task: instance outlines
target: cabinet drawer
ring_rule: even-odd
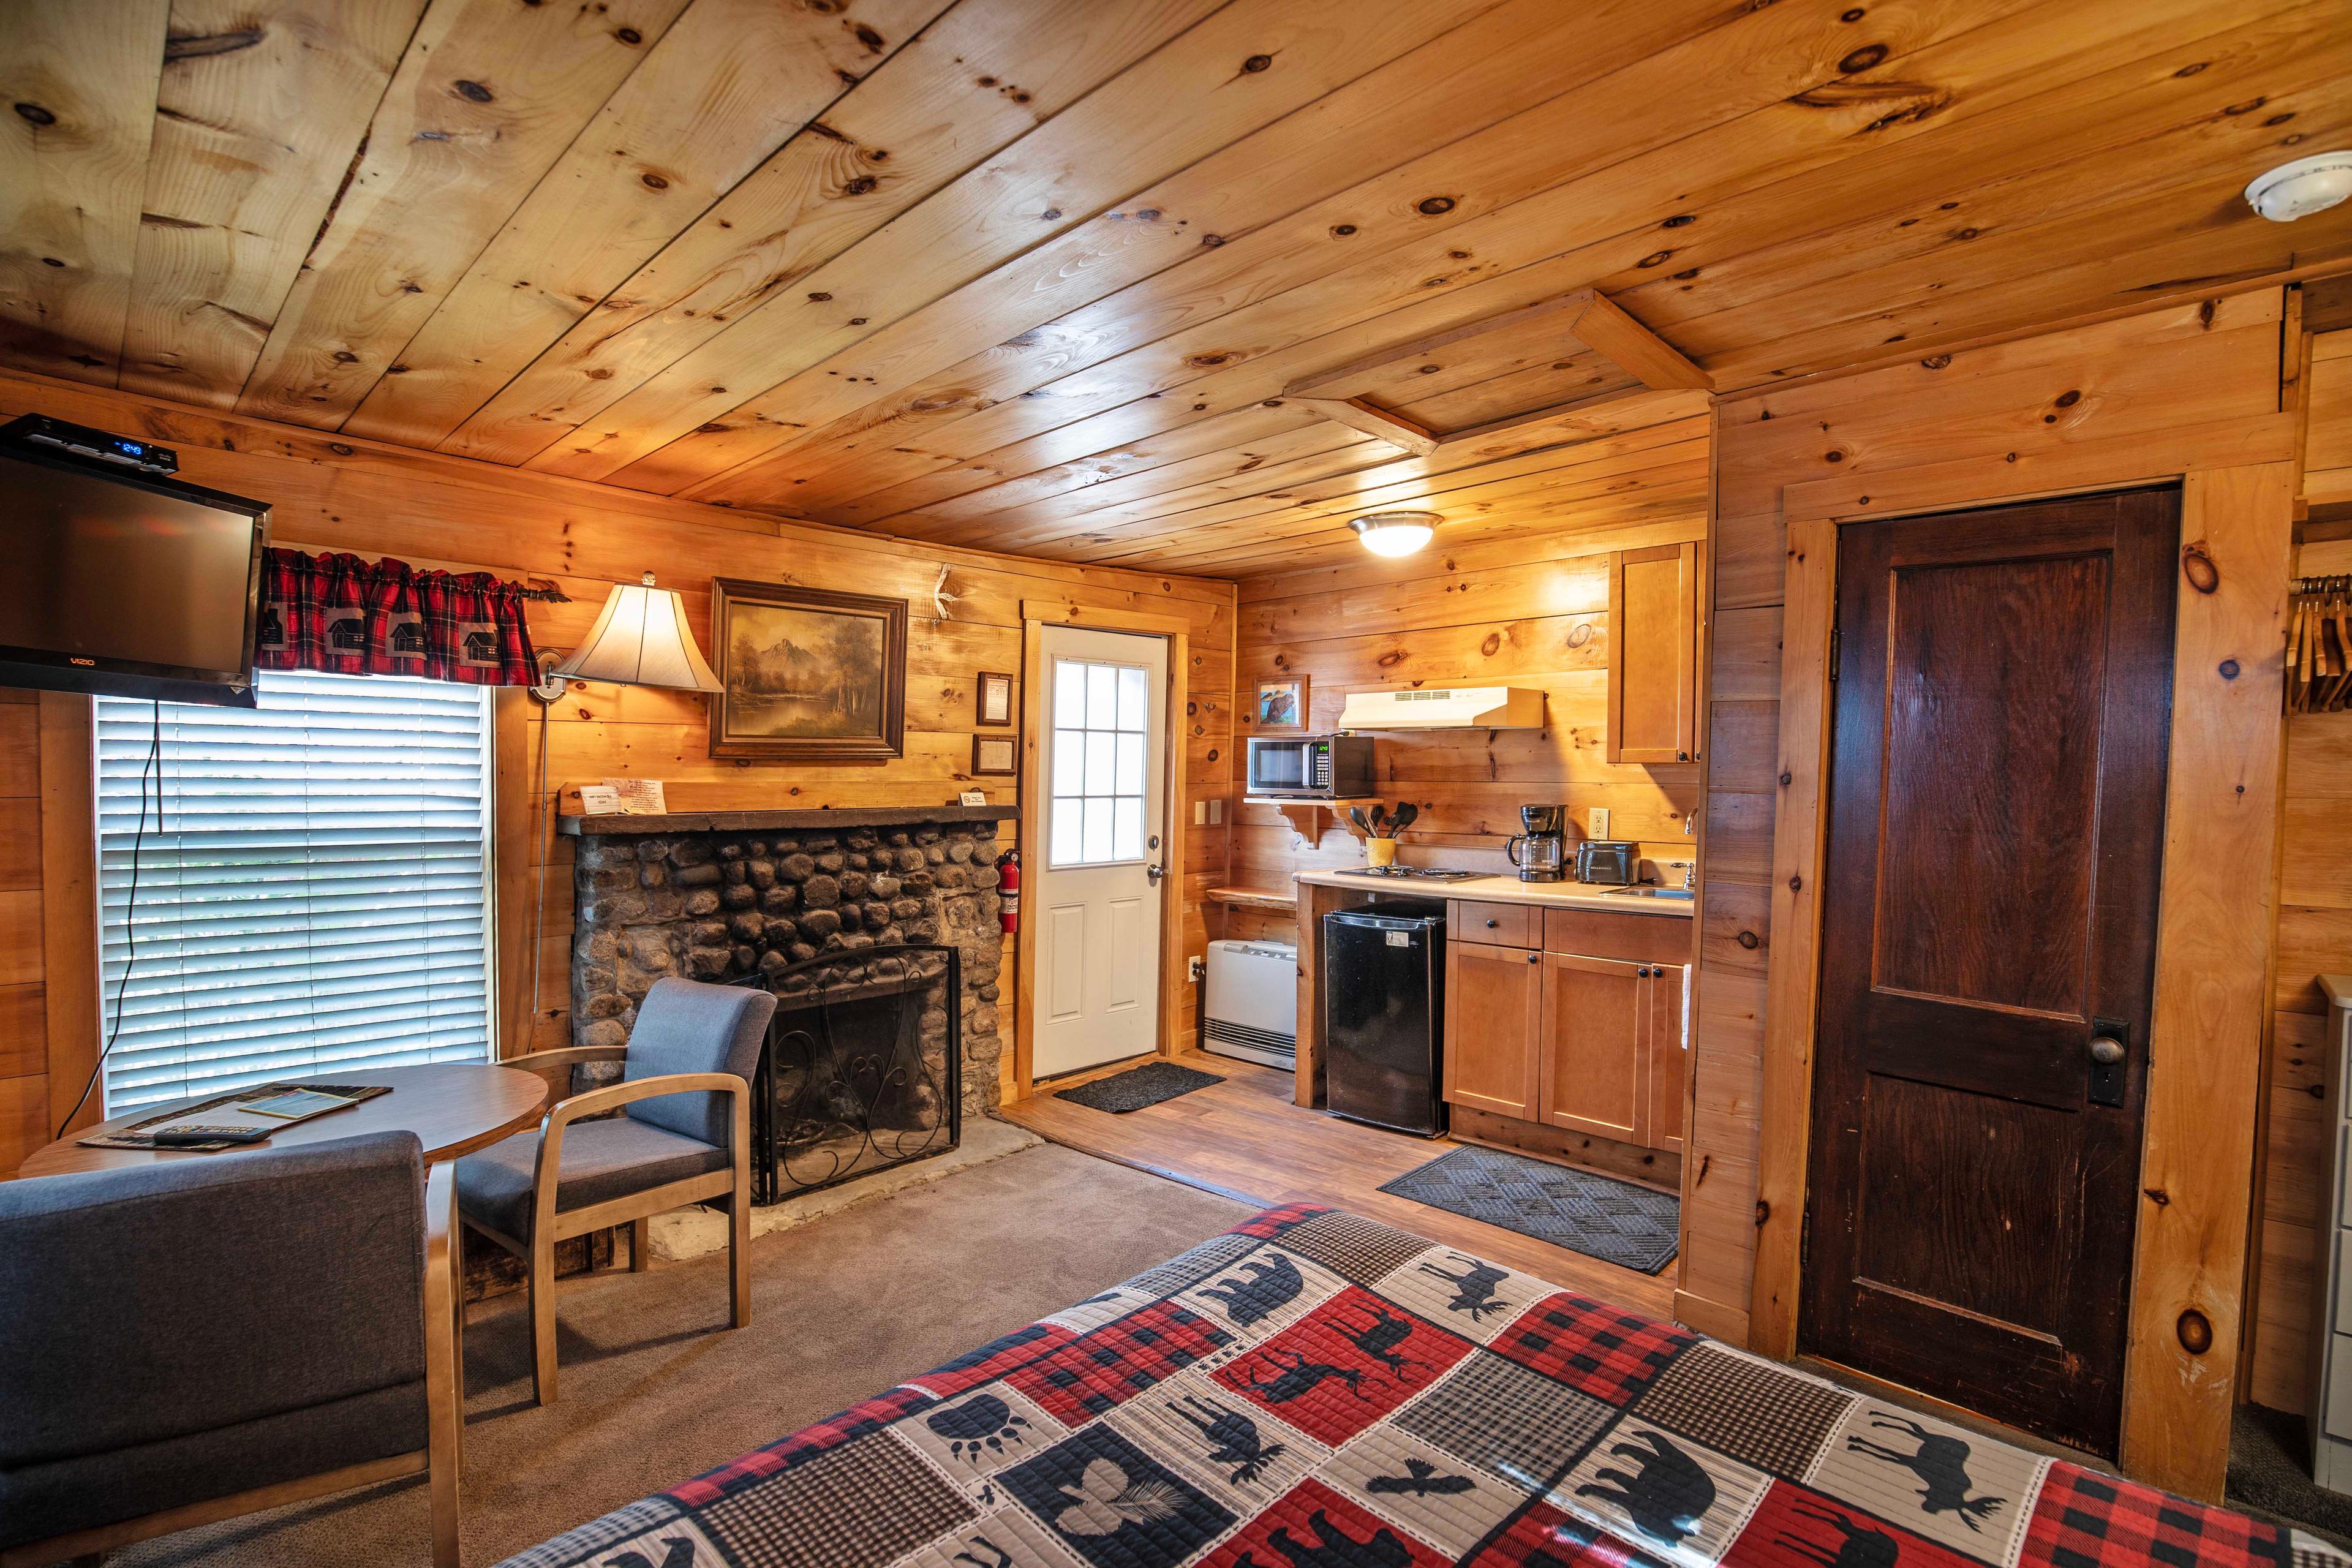
[[[1535,906],[1500,902],[1448,900],[1448,939],[1453,942],[1470,942],[1532,949],[1542,946],[1542,919],[1546,911]]]
[[[1686,963],[1693,960],[1693,920],[1685,917],[1623,914],[1597,910],[1553,909],[1544,911],[1543,945],[1547,951],[1637,963]]]

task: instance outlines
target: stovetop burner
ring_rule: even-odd
[[[1365,867],[1340,869],[1334,874],[1374,879],[1448,882],[1479,879],[1484,873],[1454,868],[1413,867],[1397,865],[1387,867]]]

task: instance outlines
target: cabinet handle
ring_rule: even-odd
[[[1528,956],[1528,962],[1531,964],[1538,963],[1540,960],[1541,954],[1535,952],[1529,952]]]
[[[1485,921],[1486,929],[1493,930],[1498,927],[1499,921],[1496,919],[1489,918]]]

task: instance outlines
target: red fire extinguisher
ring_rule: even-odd
[[[1003,931],[1007,934],[1014,933],[1018,930],[1020,898],[1020,857],[1018,849],[1007,849],[995,862],[999,876],[999,890],[1001,900],[1001,921]]]

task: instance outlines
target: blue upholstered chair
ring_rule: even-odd
[[[733,1326],[749,1323],[749,1081],[756,1068],[776,999],[765,991],[667,978],[656,983],[642,1002],[626,1047],[579,1047],[535,1053],[506,1063],[547,1077],[554,1102],[539,1130],[518,1134],[457,1163],[457,1202],[465,1223],[526,1261],[532,1321],[535,1391],[542,1405],[555,1398],[557,1365],[553,1249],[559,1240],[624,1223],[632,1224],[632,1268],[644,1269],[651,1215],[703,1199],[729,1195]],[[572,1070],[583,1063],[624,1061],[624,1081],[573,1095]],[[625,1114],[583,1121],[619,1108]]]
[[[429,1189],[416,1137],[388,1132],[324,1142],[0,1184],[0,1565],[20,1568],[99,1554],[153,1536],[405,1474],[428,1473],[436,1568],[458,1564],[457,1451],[460,1425],[450,1243],[453,1212],[449,1167],[437,1166]]]

